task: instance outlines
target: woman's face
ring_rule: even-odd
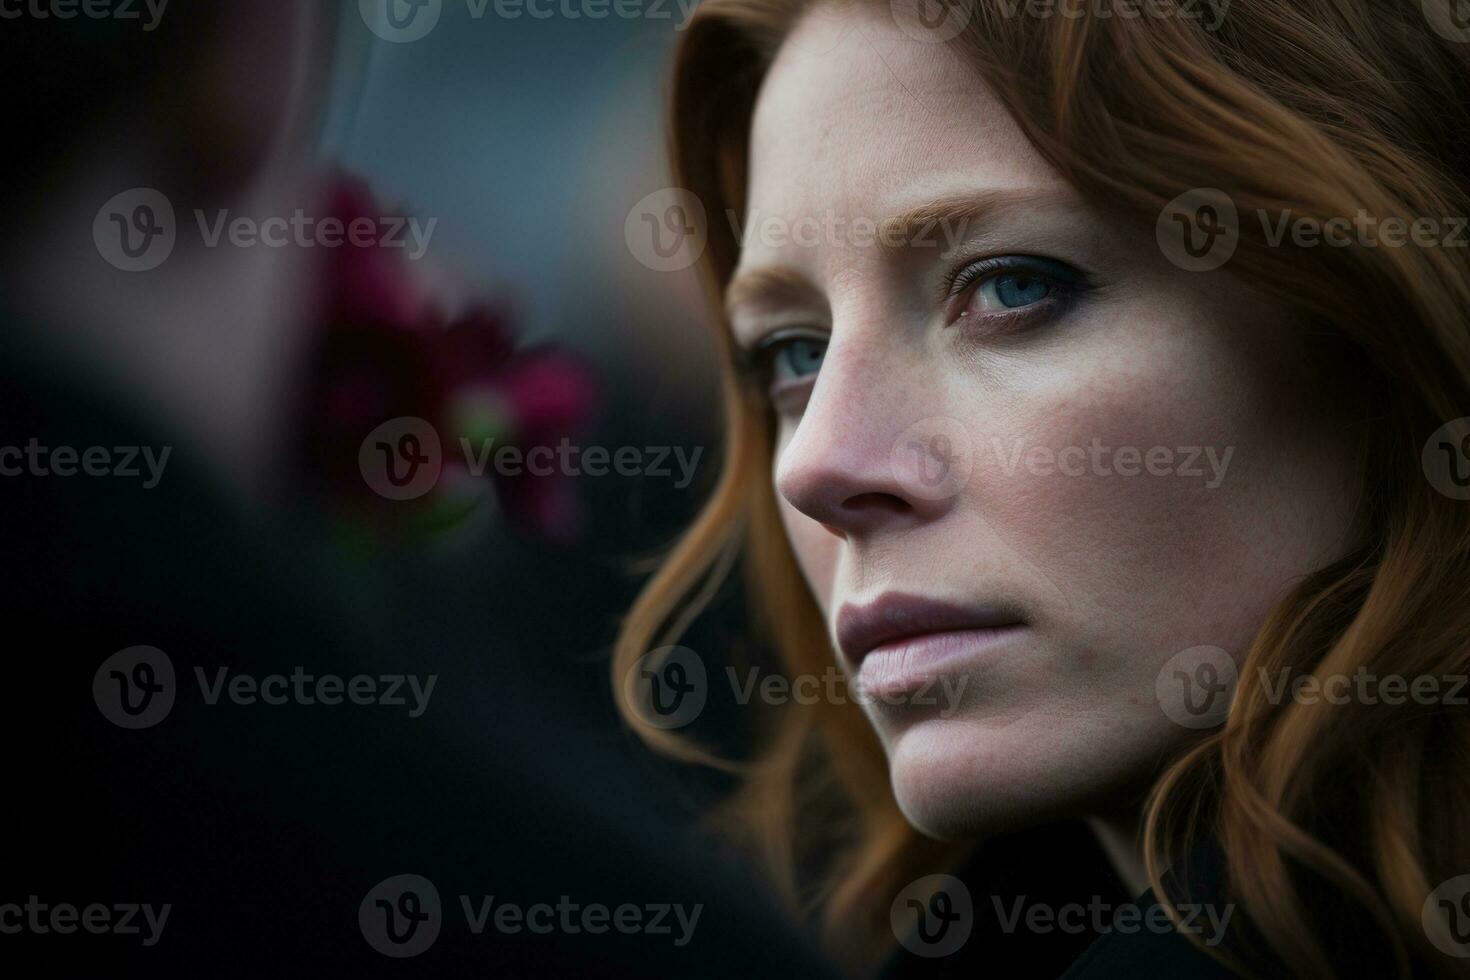
[[[1353,457],[1286,309],[1221,272],[1185,272],[1162,255],[1152,228],[1123,224],[1089,208],[1028,143],[997,100],[948,45],[921,43],[898,30],[883,5],[872,11],[814,12],[791,35],[771,70],[755,110],[742,258],[727,296],[733,330],[769,383],[780,430],[773,471],[787,534],[857,694],[886,747],[899,804],[919,829],[945,837],[1062,816],[1105,814],[1133,797],[1171,749],[1198,732],[1273,604],[1297,579],[1343,553],[1350,545]]]

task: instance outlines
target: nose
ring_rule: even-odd
[[[850,355],[834,343],[826,353],[815,388],[793,435],[780,454],[776,468],[776,489],[795,509],[843,538],[911,528],[940,517],[952,506],[952,498],[925,493],[922,486],[905,477],[902,461],[905,437],[914,419],[933,415],[933,405],[918,406],[914,394],[930,395],[920,383],[905,383],[906,372],[895,371],[871,358]]]

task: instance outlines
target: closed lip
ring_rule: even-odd
[[[836,639],[841,652],[853,668],[857,668],[869,654],[888,647],[913,646],[904,642],[924,638],[943,639],[936,634],[1001,632],[1010,627],[1025,626],[1025,620],[1015,609],[997,605],[961,605],[904,593],[888,592],[865,604],[845,604],[840,608],[836,622]]]

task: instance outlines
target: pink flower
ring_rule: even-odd
[[[510,315],[503,307],[482,303],[452,318],[423,295],[402,249],[348,243],[331,253],[325,269],[310,377],[303,400],[299,470],[334,517],[387,534],[456,525],[493,491],[511,522],[549,536],[568,537],[579,528],[580,508],[567,475],[506,474],[488,465],[483,479],[474,477],[460,443],[465,438],[473,449],[513,446],[524,452],[577,436],[594,415],[597,387],[593,372],[579,360],[548,345],[517,351]],[[359,451],[367,435],[384,422],[405,416],[430,421],[440,436],[444,470],[437,485],[417,501],[390,501],[373,492],[359,465]],[[358,240],[380,240],[382,211],[362,180],[338,176],[329,181],[326,212],[344,223],[371,222],[372,233]]]

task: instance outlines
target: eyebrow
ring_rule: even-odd
[[[724,303],[727,318],[732,318],[737,310],[742,307],[783,300],[795,304],[803,302],[823,302],[820,292],[805,275],[790,266],[765,266],[738,272],[726,289]]]
[[[957,226],[992,218],[1007,211],[1048,207],[1081,211],[1084,206],[1068,188],[1039,187],[992,189],[944,195],[892,215],[877,222],[872,237],[874,244],[889,254],[914,246],[917,238],[938,245],[961,239],[951,231]],[[724,302],[726,317],[733,319],[736,310],[745,306],[784,300],[791,302],[824,302],[820,292],[804,275],[788,265],[772,265],[738,271],[726,288]]]
[[[879,222],[878,247],[891,251],[907,248],[915,238],[926,236],[933,241],[936,228],[942,232],[955,226],[984,220],[1014,210],[1048,207],[1081,210],[1083,205],[1069,189],[1039,188],[990,189],[942,196],[891,216]],[[948,241],[950,236],[941,234],[937,240]]]

